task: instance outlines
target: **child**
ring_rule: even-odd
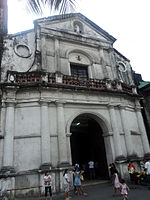
[[[128,186],[126,184],[124,179],[122,179],[121,183],[122,183],[120,187],[121,189],[121,194],[123,198],[123,200],[127,200],[128,199],[127,195],[128,195],[127,189],[129,191],[130,190]]]
[[[116,196],[117,189],[121,190],[120,189],[120,184],[118,174],[116,169],[114,172],[114,176],[113,174],[114,178],[113,176],[114,188],[114,192],[113,196]]]

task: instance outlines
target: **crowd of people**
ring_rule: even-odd
[[[130,178],[130,181],[133,189],[136,189],[136,185],[139,184],[145,183],[145,185],[148,185],[149,190],[150,188],[150,161],[148,159],[144,159],[144,166],[142,171],[140,172],[137,171],[135,166],[133,162],[131,161],[128,162],[128,166],[127,166]],[[125,180],[120,178],[118,171],[114,163],[112,163],[109,165],[110,175],[111,182],[114,188],[114,192],[113,196],[116,196],[117,190],[121,194],[123,199],[128,199],[128,192],[130,189],[126,183]]]
[[[119,191],[121,195],[124,200],[129,198],[126,196],[128,195],[128,191],[130,190],[124,179],[121,179],[121,182],[119,179],[119,174],[117,169],[116,168],[115,164],[113,163],[109,165],[110,174],[111,182],[114,188],[114,192],[113,196],[115,197],[118,190]]]
[[[74,193],[78,195],[82,195],[86,196],[88,194],[84,192],[82,185],[82,181],[84,180],[84,175],[83,177],[84,170],[81,170],[79,164],[76,163],[72,172],[71,172],[73,176],[73,186],[71,183],[69,174],[68,169],[65,169],[63,176],[63,181],[65,197],[66,200],[69,200],[69,192],[70,188],[74,187]],[[46,172],[44,177],[45,195],[45,200],[47,200],[47,197],[49,193],[50,199],[51,200],[52,200],[52,188],[51,190],[52,184],[52,178],[50,174],[50,170],[49,172]],[[90,161],[88,162],[89,170],[89,179],[95,179],[95,170],[94,161]]]
[[[82,185],[82,181],[84,180],[83,175],[84,171],[82,170],[80,170],[79,164],[75,164],[74,169],[72,172],[73,176],[73,183],[74,189],[74,193],[78,195],[82,195],[86,196],[88,194],[84,192]],[[68,173],[68,169],[67,168],[64,172],[63,179],[64,187],[65,195],[65,199],[68,200],[69,200],[69,188],[72,187],[69,177]]]
[[[128,167],[128,171],[130,176],[130,180],[133,186],[133,188],[136,188],[136,185],[139,184],[148,185],[150,190],[150,163],[148,159],[144,159],[144,163],[143,170],[140,172],[139,173],[137,169],[136,171],[136,168],[133,162],[131,161],[129,161]]]
[[[82,185],[82,181],[84,180],[84,170],[81,170],[79,164],[75,164],[74,168],[75,169],[71,172],[73,176],[73,186],[71,183],[69,174],[68,169],[65,169],[63,176],[63,181],[65,196],[65,200],[69,200],[69,192],[70,188],[74,187],[74,193],[78,195],[86,195],[88,194],[84,192]],[[137,172],[135,165],[132,161],[129,161],[128,164],[127,168],[129,173],[130,179],[132,186],[133,189],[136,189],[136,185],[138,184],[142,184],[142,181],[147,185],[150,190],[150,161],[146,159],[144,159],[144,166],[142,171],[141,172]],[[114,188],[114,191],[113,196],[116,196],[118,190],[124,200],[129,198],[128,197],[128,192],[130,189],[126,183],[124,179],[121,179],[118,171],[114,163],[109,164],[110,179],[112,184]],[[50,172],[46,172],[44,177],[45,193],[45,198],[46,200],[49,192],[50,200],[52,200],[52,188],[51,190],[52,184],[52,178],[50,174]],[[89,164],[89,175],[90,179],[95,179],[95,174],[94,163],[93,161],[89,161],[88,166]]]

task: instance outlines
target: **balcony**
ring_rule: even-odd
[[[115,92],[121,92],[131,94],[137,94],[135,86],[130,86],[124,83],[122,83],[118,81],[114,81],[106,79],[101,80],[97,79],[86,79],[60,74],[62,73],[48,73],[40,71],[30,72],[24,72],[8,71],[7,74],[7,80],[6,84],[10,85],[23,86],[29,87],[30,86],[42,86],[60,88],[69,88],[67,89],[73,88],[81,90],[81,89],[88,90],[99,90]]]

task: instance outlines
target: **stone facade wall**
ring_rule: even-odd
[[[81,114],[85,114],[95,120],[102,128],[107,160],[107,163],[116,162],[118,168],[123,178],[127,176],[127,159],[132,159],[136,161],[138,166],[140,160],[143,159],[144,155],[149,153],[149,146],[140,110],[139,97],[136,92],[133,82],[130,61],[113,48],[114,38],[81,15],[74,14],[64,18],[58,17],[36,21],[34,30],[11,36],[6,39],[4,56],[2,62],[2,95],[0,145],[0,162],[1,176],[0,187],[4,188],[3,180],[6,180],[7,188],[11,188],[21,186],[43,185],[43,176],[45,171],[51,169],[53,180],[53,188],[54,192],[59,191],[63,189],[62,178],[63,171],[67,167],[71,168],[72,163],[70,141],[70,128],[73,120]],[[88,67],[88,80],[73,79],[70,68],[70,64],[82,65]],[[29,194],[32,192],[29,191],[22,194]]]

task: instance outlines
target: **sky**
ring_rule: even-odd
[[[99,26],[111,35],[117,39],[114,46],[118,51],[130,60],[131,65],[133,69],[136,73],[141,73],[144,81],[150,81],[150,64],[149,60],[150,56],[150,49],[149,51],[150,43],[150,0],[88,0],[77,0],[76,12],[80,12]],[[8,30],[10,34],[26,30],[33,28],[33,20],[42,17],[37,16],[27,13],[23,0],[8,0]],[[45,11],[45,17],[50,15],[48,8]]]

